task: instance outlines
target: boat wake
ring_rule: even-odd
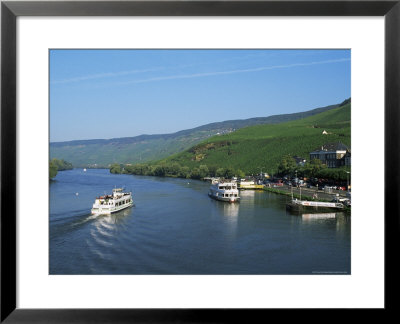
[[[82,211],[81,209],[78,214],[74,214],[67,217],[60,218],[56,219],[50,217],[50,239],[58,236],[78,229],[88,223],[95,220],[96,216],[92,215],[86,210]]]

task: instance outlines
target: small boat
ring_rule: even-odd
[[[286,204],[287,209],[300,210],[310,210],[310,209],[314,210],[335,209],[344,209],[345,206],[342,203],[330,202],[308,201],[293,199],[292,198],[291,202]]]
[[[264,186],[261,184],[257,184],[254,180],[250,180],[242,179],[239,181],[238,188],[241,190],[252,190],[263,189]]]
[[[91,210],[91,215],[109,215],[112,213],[120,211],[129,207],[133,206],[132,192],[123,192],[123,188],[114,188],[111,195],[106,195],[97,197],[93,206]]]
[[[85,168],[82,170],[85,172],[88,170]]]
[[[211,198],[222,201],[229,202],[237,202],[240,200],[239,191],[237,187],[237,183],[236,182],[228,181],[229,182],[221,181],[213,181],[210,187],[209,193],[208,194]]]
[[[293,196],[293,188],[291,188],[291,192],[292,196],[291,202],[290,202],[286,204],[286,208],[289,210],[301,211],[306,210],[319,211],[340,209],[344,209],[345,207],[343,203],[339,202],[327,202],[313,201],[309,201],[301,200],[301,186],[300,188],[300,199],[294,199]]]

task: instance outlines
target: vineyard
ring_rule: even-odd
[[[168,175],[173,166],[175,170],[184,168],[187,176],[191,172],[199,173],[200,168],[215,171],[210,173],[214,173],[218,170],[235,174],[239,172],[246,174],[255,174],[261,172],[276,173],[278,165],[284,156],[300,156],[309,161],[309,152],[327,143],[340,142],[351,148],[351,103],[346,103],[340,107],[306,118],[279,124],[260,125],[243,128],[225,135],[212,137],[184,151],[161,160],[144,164],[129,166],[125,166],[127,173],[142,174],[152,174],[156,168],[163,175]],[[114,164],[114,172],[120,171],[124,169],[117,170]],[[138,172],[138,168],[143,171]],[[181,176],[177,172],[176,176]]]

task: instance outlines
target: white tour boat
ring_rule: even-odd
[[[106,195],[98,197],[96,199],[91,210],[91,215],[109,215],[112,213],[117,212],[124,209],[133,206],[132,192],[123,192],[123,188],[114,188],[111,195]]]
[[[240,200],[239,193],[236,182],[214,181],[213,181],[208,194],[212,198],[222,201],[231,202],[237,202]]]

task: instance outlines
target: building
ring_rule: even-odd
[[[350,151],[348,147],[342,143],[329,143],[324,145],[310,153],[310,160],[317,159],[321,160],[322,163],[327,165],[330,168],[335,168],[346,165],[350,165]],[[349,154],[347,158],[349,164],[346,164],[346,155]]]
[[[344,165],[347,166],[351,166],[351,154],[350,150],[348,150],[345,155],[344,158]]]

